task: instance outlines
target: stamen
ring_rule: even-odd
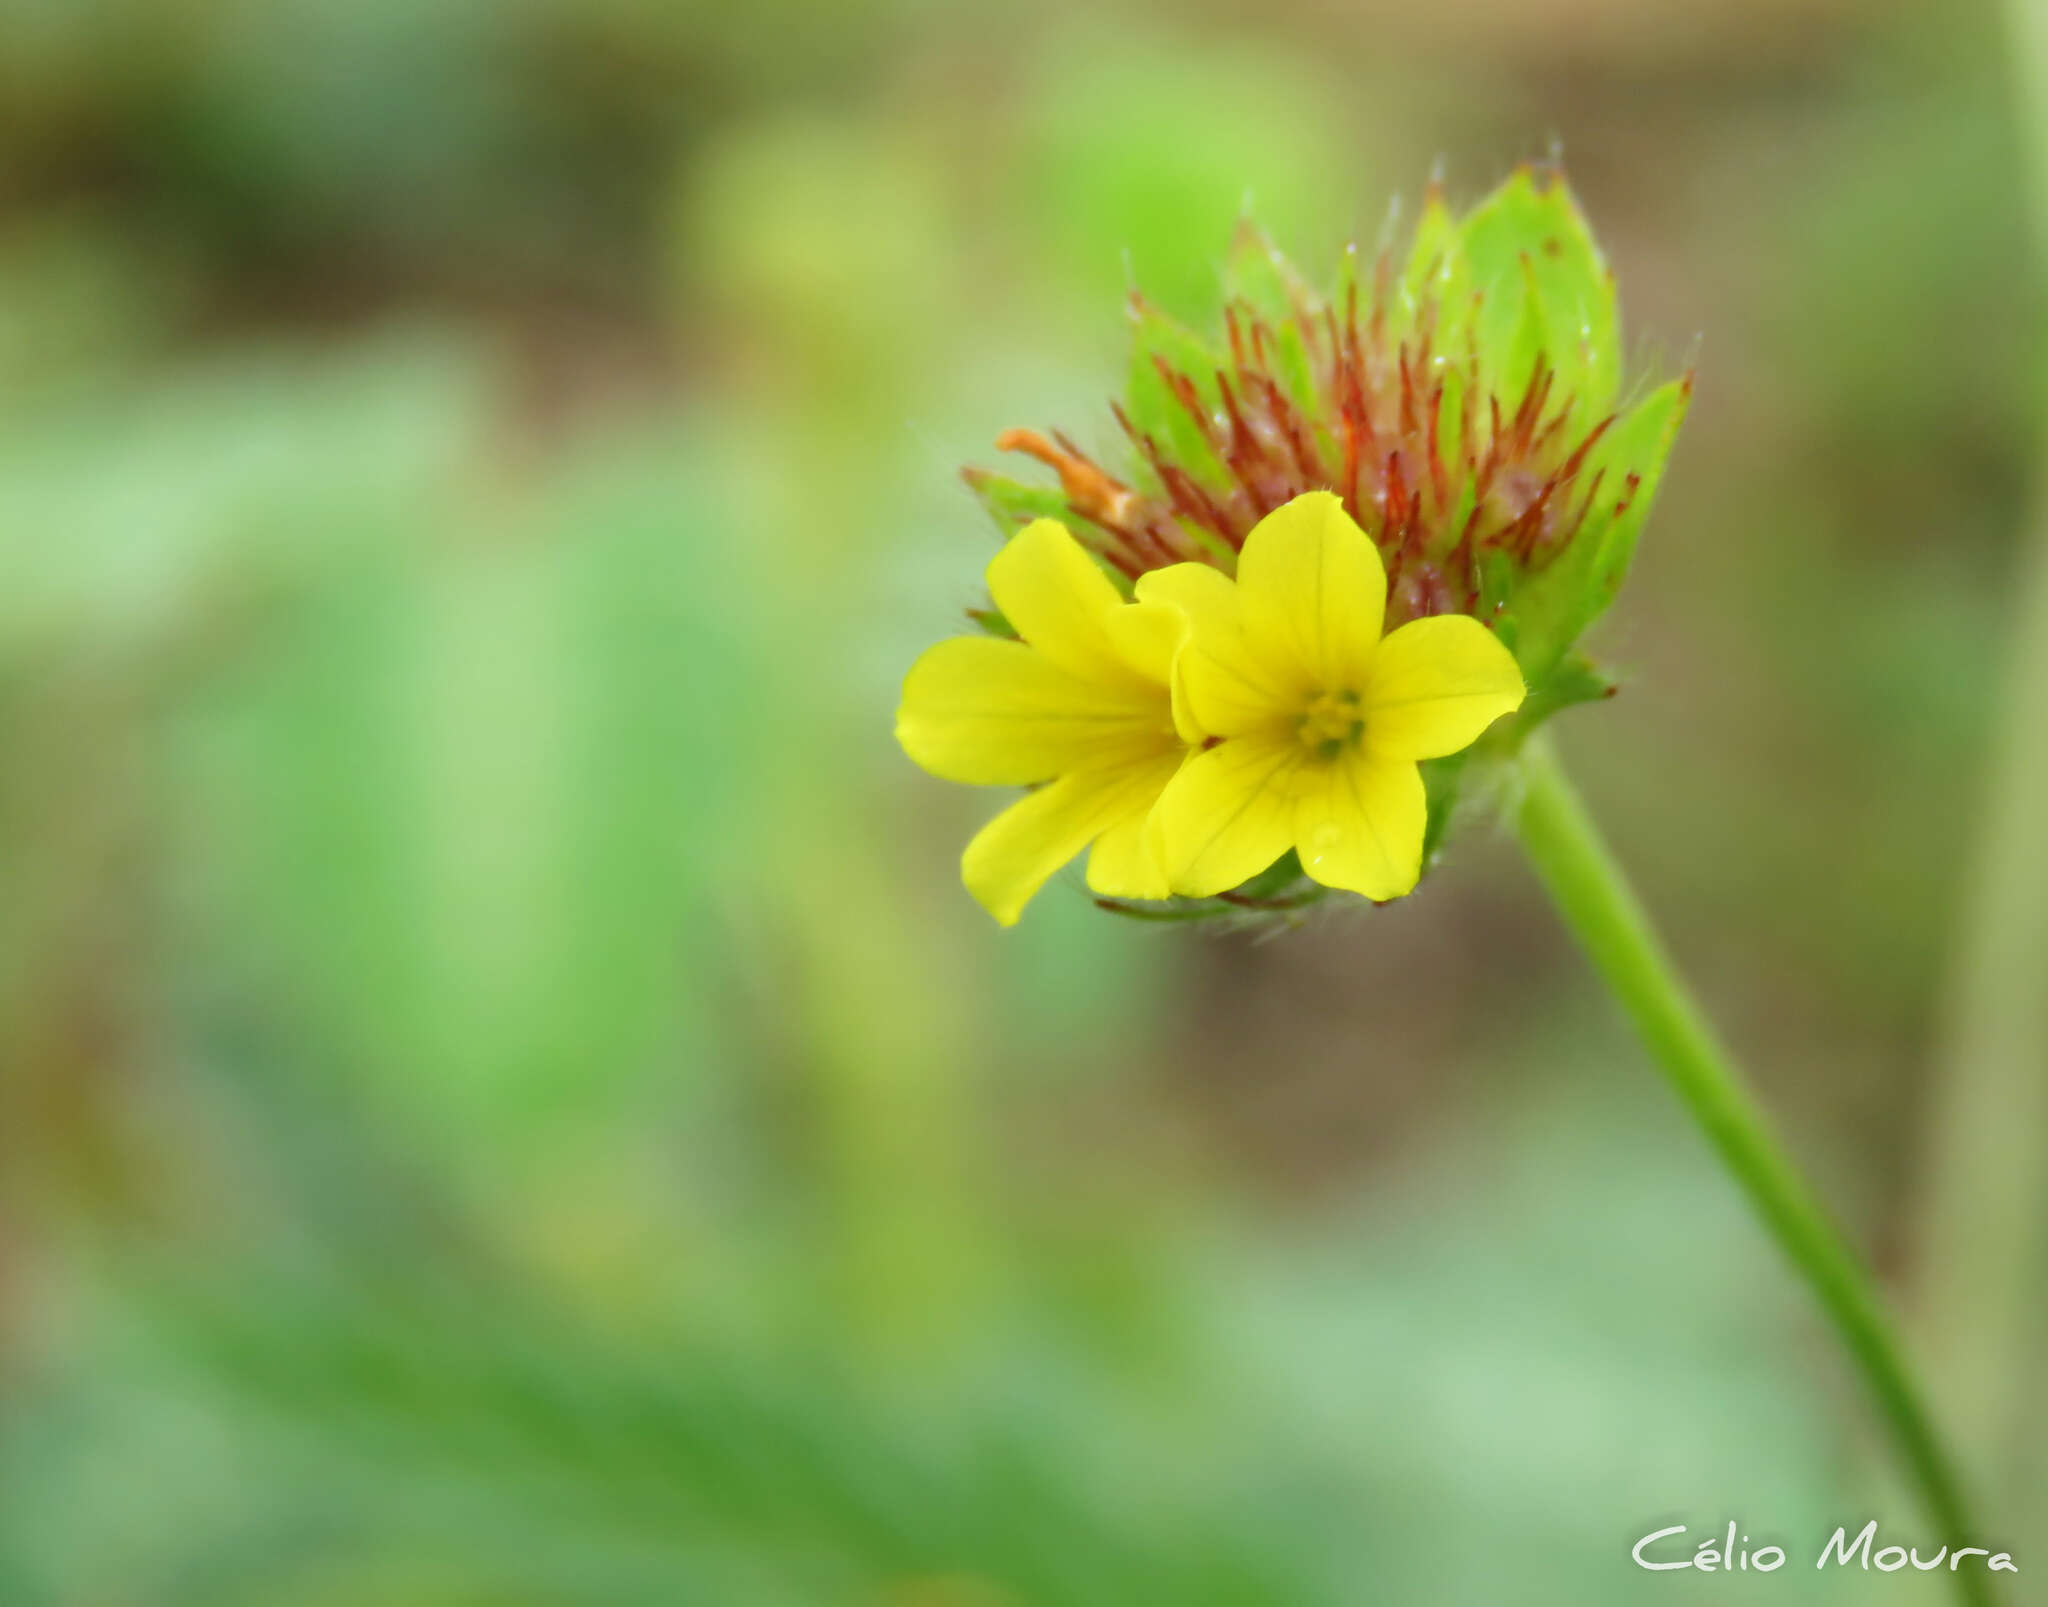
[[[1298,724],[1297,733],[1302,744],[1321,760],[1333,760],[1362,737],[1365,723],[1358,693],[1348,690],[1318,693],[1309,703]]]

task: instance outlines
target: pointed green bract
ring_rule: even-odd
[[[1534,692],[1538,693],[1571,646],[1611,603],[1625,577],[1692,391],[1689,377],[1660,386],[1607,429],[1577,474],[1578,495],[1592,498],[1585,517],[1569,545],[1546,567],[1516,584],[1503,582],[1504,619],[1499,629],[1521,664]]]
[[[1069,517],[1067,496],[1060,485],[1032,485],[982,470],[968,470],[962,476],[982,505],[1007,536],[1038,518],[1065,519]]]
[[[1439,346],[1447,346],[1450,323],[1462,321],[1471,292],[1471,277],[1456,218],[1449,209],[1439,188],[1433,184],[1426,193],[1409,257],[1397,287],[1396,305],[1387,310],[1399,334],[1413,329],[1424,308],[1433,307],[1438,318]]]
[[[1226,259],[1223,278],[1226,299],[1247,303],[1256,312],[1275,323],[1298,318],[1304,310],[1318,304],[1320,297],[1257,224],[1246,218],[1239,223]]]
[[[1165,458],[1206,483],[1221,483],[1226,471],[1203,429],[1167,378],[1167,370],[1185,378],[1203,406],[1212,410],[1220,404],[1215,377],[1225,367],[1222,355],[1200,338],[1138,297],[1132,298],[1133,344],[1125,406],[1130,422],[1140,433],[1156,440]]]
[[[1692,395],[1689,376],[1661,386],[1612,426],[1582,472],[1603,472],[1602,495],[1612,495],[1618,508],[1602,539],[1594,577],[1603,609],[1613,598],[1625,577]]]
[[[1272,355],[1276,375],[1293,403],[1308,412],[1317,405],[1317,380],[1303,325],[1322,300],[1260,228],[1247,220],[1240,223],[1225,266],[1224,282],[1227,299],[1250,308],[1272,331],[1274,347]]]
[[[1458,243],[1473,289],[1483,298],[1475,325],[1476,346],[1484,367],[1500,363],[1501,389],[1518,397],[1532,367],[1525,331],[1534,325],[1542,332],[1537,344],[1556,375],[1556,393],[1573,401],[1573,418],[1590,425],[1611,410],[1620,384],[1620,348],[1617,298],[1612,276],[1568,187],[1560,178],[1522,168],[1468,215],[1458,231]]]
[[[1466,370],[1446,364],[1439,378],[1443,389],[1438,411],[1438,436],[1440,453],[1449,461],[1457,461],[1464,456],[1469,384]],[[1460,486],[1459,500],[1448,523],[1455,528],[1469,513],[1477,488],[1468,481]]]

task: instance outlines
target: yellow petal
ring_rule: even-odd
[[[1134,819],[1141,827],[1175,765],[1154,759],[1150,764],[1069,774],[1025,797],[995,818],[971,840],[962,858],[962,881],[977,900],[1003,925],[1014,925],[1024,907],[1049,878],[1097,837]],[[1134,870],[1132,881],[1148,888],[1160,879],[1145,880]],[[1126,896],[1163,896],[1163,880],[1160,893],[1133,891]]]
[[[1209,736],[1235,737],[1270,730],[1297,717],[1310,694],[1305,674],[1290,656],[1264,662],[1253,654],[1243,631],[1241,601],[1236,583],[1208,565],[1188,563],[1142,574],[1135,588],[1142,604],[1169,604],[1182,610],[1189,622],[1189,637],[1176,662],[1173,686],[1175,720],[1189,742]]]
[[[1177,742],[1163,690],[1136,685],[1105,687],[1074,678],[1023,643],[986,638],[956,638],[936,644],[918,659],[907,676],[895,731],[904,750],[918,765],[945,779],[974,784],[1032,784],[1074,769],[1150,759]]]
[[[1197,637],[1228,635],[1240,629],[1239,600],[1234,581],[1209,564],[1188,562],[1146,572],[1135,583],[1135,593],[1141,602],[1161,602],[1177,607],[1186,614]]]
[[[1329,764],[1306,767],[1298,784],[1294,813],[1293,835],[1304,870],[1316,881],[1382,901],[1408,894],[1419,880],[1427,814],[1425,788],[1415,763],[1352,752]]]
[[[1128,683],[1136,678],[1108,634],[1108,622],[1124,603],[1105,573],[1064,526],[1052,519],[1039,519],[1019,531],[987,566],[986,579],[994,603],[1022,639],[1059,667],[1084,680]]]
[[[1270,866],[1293,842],[1293,780],[1307,752],[1291,737],[1245,737],[1228,740],[1191,758],[1167,786],[1154,812],[1152,826],[1169,881],[1176,892],[1206,897],[1235,887]]]
[[[1247,536],[1240,558],[1238,580],[1248,641],[1262,658],[1275,653],[1291,656],[1320,688],[1331,689],[1354,685],[1370,660],[1382,628],[1386,587],[1384,569],[1376,546],[1352,520],[1334,493],[1313,492],[1298,496],[1260,521]]]
[[[1157,836],[1148,829],[1151,812],[1163,790],[1189,756],[1166,757],[1147,775],[1133,771],[1128,810],[1096,839],[1087,870],[1087,884],[1093,892],[1110,898],[1165,899],[1171,890],[1157,848]]]
[[[1174,659],[1188,635],[1189,624],[1185,612],[1169,604],[1142,602],[1121,605],[1105,618],[1106,637],[1125,665],[1146,681],[1165,689],[1170,681]]]
[[[1523,680],[1513,656],[1491,631],[1467,615],[1444,615],[1415,620],[1388,635],[1374,656],[1363,692],[1367,747],[1380,756],[1413,760],[1445,756],[1467,747],[1496,719],[1518,708],[1526,695]]]

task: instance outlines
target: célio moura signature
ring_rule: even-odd
[[[1878,1523],[1873,1518],[1850,1540],[1845,1526],[1837,1528],[1815,1560],[1815,1568],[1858,1566],[1893,1573],[1909,1566],[1919,1571],[1956,1570],[1966,1565],[1994,1571],[2019,1572],[2011,1554],[1980,1547],[1943,1545],[1925,1557],[1918,1546],[1878,1545]],[[1697,1570],[1704,1572],[1774,1572],[1787,1562],[1786,1551],[1774,1543],[1751,1550],[1749,1537],[1743,1534],[1738,1547],[1738,1524],[1731,1519],[1724,1534],[1716,1532],[1699,1541],[1691,1556],[1681,1556],[1686,1525],[1674,1525],[1643,1536],[1633,1547],[1630,1555],[1638,1566],[1651,1571]]]

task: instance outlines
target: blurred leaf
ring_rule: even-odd
[[[1353,228],[1352,206],[1361,189],[1357,140],[1347,136],[1345,91],[1298,55],[1237,43],[1225,48],[1155,30],[1137,36],[1094,20],[1071,22],[1042,41],[1020,162],[1018,220],[1028,244],[1093,303],[1137,285],[1175,317],[1196,318],[1214,306],[1218,271],[1235,222],[1250,209],[1277,238],[1294,242],[1308,261],[1324,261]]]

